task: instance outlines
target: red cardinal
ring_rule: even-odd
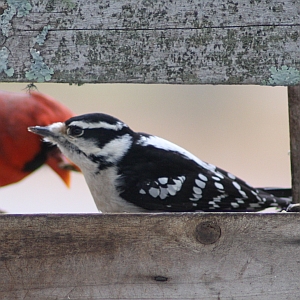
[[[0,186],[4,186],[19,181],[34,171],[45,163],[51,167],[62,179],[68,187],[70,182],[70,169],[78,170],[76,166],[70,163],[63,155],[57,147],[44,142],[37,136],[27,131],[27,126],[40,125],[47,125],[56,122],[65,121],[74,115],[70,110],[50,97],[37,92],[32,91],[28,93],[13,93],[0,91]]]

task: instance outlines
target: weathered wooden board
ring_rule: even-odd
[[[0,1],[1,24],[0,37],[0,81],[44,81],[77,83],[92,82],[178,83],[191,84],[248,84],[293,85],[300,82],[300,27],[299,22],[300,2],[293,0],[280,1],[276,0],[255,1],[241,0],[235,2],[220,0],[149,1],[145,0],[109,0],[100,2],[95,0],[59,1],[40,0],[24,1],[11,0],[6,3]]]
[[[293,203],[300,203],[300,85],[296,86],[288,86],[288,94],[289,116],[290,138],[290,148],[291,166],[292,176],[293,198]]]
[[[255,214],[229,214],[187,213],[183,214],[149,214],[137,215],[125,214],[103,215],[99,214],[81,215],[0,215],[1,238],[0,251],[0,299],[6,299],[129,299],[251,299],[299,299],[300,291],[299,281],[300,273],[299,261],[300,225],[300,215],[292,213],[271,215]]]

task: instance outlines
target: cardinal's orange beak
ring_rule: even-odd
[[[55,149],[54,149],[50,152],[46,161],[47,166],[48,165],[58,174],[68,187],[70,187],[71,173],[71,171],[81,172],[81,170],[74,164],[70,161],[62,154],[58,148],[57,148]]]

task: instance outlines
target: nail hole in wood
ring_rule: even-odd
[[[163,276],[155,276],[154,279],[155,281],[164,282],[168,281],[168,278]]]

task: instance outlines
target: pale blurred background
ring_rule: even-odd
[[[216,165],[238,176],[254,186],[290,187],[290,166],[287,92],[285,87],[233,86],[199,86],[165,85],[102,84],[96,85],[70,86],[66,84],[48,84],[36,84],[40,92],[50,95],[66,105],[77,114],[92,112],[103,112],[115,116],[128,124],[133,130],[146,132],[160,136],[182,146],[203,160]],[[0,189],[0,209],[13,213],[97,212],[92,198],[81,174],[73,174],[71,188],[66,188],[60,179],[49,167],[45,166],[20,182]],[[8,84],[0,83],[0,90],[25,92],[26,83]]]

